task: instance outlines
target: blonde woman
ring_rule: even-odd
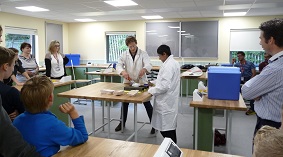
[[[25,42],[21,44],[20,48],[22,52],[22,53],[19,57],[19,59],[22,63],[22,67],[24,68],[27,73],[29,77],[32,77],[38,74],[39,70],[38,64],[37,63],[34,57],[32,56],[31,51],[31,44]],[[25,76],[20,73],[18,73],[16,77],[19,82],[24,82],[28,79]]]
[[[66,76],[65,66],[69,61],[69,59],[62,53],[60,53],[60,45],[59,41],[54,40],[50,43],[49,47],[48,52],[45,57],[46,75],[46,76],[51,78],[52,79],[60,79],[64,76]]]

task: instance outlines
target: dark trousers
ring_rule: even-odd
[[[281,126],[281,122],[276,122],[269,120],[263,119],[258,116],[257,117],[257,121],[254,132],[254,136],[255,136],[258,130],[265,125],[266,125],[277,128],[278,130]]]
[[[254,108],[254,104],[255,100],[250,100],[250,110],[255,111]]]
[[[128,113],[128,109],[129,103],[122,103],[123,107],[121,107],[121,114],[120,119],[122,119],[122,108],[123,110],[124,123],[123,124],[125,125],[127,118]],[[143,103],[145,107],[147,114],[150,120],[151,123],[151,121],[152,116],[153,108],[151,104],[150,101],[146,102]]]
[[[175,143],[177,144],[176,130],[171,130],[167,131],[160,131],[160,132],[164,138],[166,137],[171,138],[174,142]]]
[[[266,125],[277,128],[278,130],[281,126],[281,123],[280,122],[276,122],[269,120],[263,119],[258,116],[257,117],[257,122],[255,127],[253,139],[254,139],[255,136],[258,130],[265,125]],[[252,152],[253,152],[254,144],[253,142]]]

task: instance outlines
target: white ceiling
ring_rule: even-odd
[[[123,7],[114,7],[102,1],[104,0],[0,0],[0,11],[4,12],[17,14],[65,22],[77,22],[73,19],[90,18],[99,21],[135,20],[144,20],[140,16],[149,15],[159,15],[165,18],[163,19],[180,18],[193,18],[216,17],[223,17],[223,11],[228,12],[248,11],[247,16],[283,15],[283,0],[132,0],[138,4],[137,6]],[[48,12],[28,12],[14,8],[23,6],[36,6],[51,10]]]

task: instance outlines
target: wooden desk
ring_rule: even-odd
[[[240,96],[238,101],[224,100],[216,100],[208,99],[206,94],[202,102],[195,101],[191,101],[190,104],[191,107],[194,107],[194,145],[195,149],[208,151],[212,151],[214,148],[214,140],[213,135],[214,137],[213,126],[213,110],[216,109],[222,109],[227,111],[225,111],[226,121],[226,150],[229,155],[231,152],[230,147],[231,149],[231,137],[232,115],[232,110],[245,111],[246,111],[247,108],[241,95]]]
[[[71,84],[75,83],[75,81],[68,81],[63,83],[59,82],[58,81],[60,80],[54,81],[53,79],[54,86],[54,90],[53,92],[54,96],[54,100],[53,104],[50,108],[50,111],[56,115],[58,119],[59,119],[65,123],[67,125],[69,125],[69,116],[66,114],[60,112],[59,109],[59,105],[60,105],[69,101],[67,98],[61,98],[57,97],[57,94],[62,92],[67,91],[71,89]],[[22,87],[23,86],[19,86],[15,85],[17,86],[13,86],[20,91]]]
[[[204,71],[202,75],[198,77],[194,76],[190,76],[186,75],[185,77],[184,73],[181,73],[181,79],[194,79],[206,81],[207,79],[206,71],[205,73]]]
[[[119,83],[101,82],[86,86],[76,89],[61,93],[58,94],[59,97],[76,98],[88,99],[92,100],[92,130],[94,135],[95,131],[100,129],[101,127],[97,129],[95,129],[95,113],[94,100],[110,101],[119,102],[123,102],[134,103],[134,128],[135,132],[127,139],[131,139],[134,135],[135,141],[137,141],[137,103],[142,103],[148,101],[151,97],[151,96],[148,92],[138,93],[136,96],[132,97],[126,94],[119,96],[105,94],[101,94],[100,90],[103,89],[119,90],[123,90],[125,86],[129,86],[127,84]],[[108,105],[108,137],[110,137],[110,105]],[[102,111],[102,118],[103,122],[102,123],[104,127],[104,105],[101,106],[103,106]]]
[[[70,147],[65,148],[57,153],[52,157],[89,157],[93,156],[100,157],[111,157],[109,156],[118,157],[123,157],[127,156],[134,157],[152,157],[158,149],[160,145],[158,145],[139,143],[124,141],[109,139],[100,138],[94,137],[89,137],[88,141],[84,144],[74,147],[68,146]],[[183,153],[183,157],[240,157],[238,156],[225,154],[209,152],[195,150],[187,149],[182,148]]]

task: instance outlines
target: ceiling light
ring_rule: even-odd
[[[104,1],[104,2],[113,6],[118,6],[116,7],[123,6],[132,6],[139,5],[133,1],[129,0],[111,0],[109,1]]]
[[[181,32],[182,33],[187,31],[178,31],[176,32]]]
[[[177,26],[167,26],[170,28],[178,28],[179,29],[181,27]]]
[[[145,31],[148,33],[152,33],[157,31],[155,30],[154,30]]]
[[[163,17],[159,15],[154,15],[152,16],[141,16],[142,18],[147,19],[163,19]]]
[[[160,37],[167,37],[169,35],[159,35],[161,36],[157,36]]]
[[[89,19],[85,18],[87,19],[73,19],[80,22],[90,22],[95,21],[97,20]]]
[[[229,13],[224,13],[224,16],[245,16],[247,12],[227,12]]]
[[[32,12],[39,12],[48,11],[50,10],[46,9],[34,6],[27,6],[23,7],[17,7],[15,8],[19,9]]]

